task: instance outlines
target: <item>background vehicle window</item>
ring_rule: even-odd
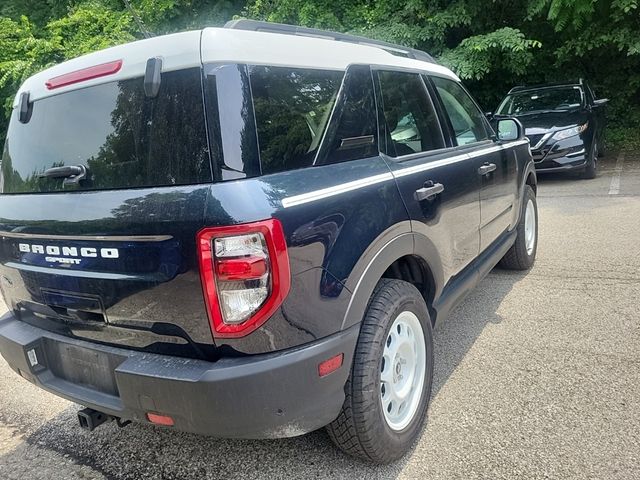
[[[508,115],[525,113],[553,111],[564,111],[581,106],[583,102],[582,93],[580,87],[550,87],[534,90],[528,90],[508,95],[499,108],[497,114]]]
[[[300,168],[312,165],[332,111],[340,84],[344,73],[340,72],[265,66],[253,66],[250,70],[250,78],[258,136],[262,173],[266,174]]]
[[[484,116],[467,93],[457,82],[439,77],[432,77],[434,83],[451,122],[455,136],[458,145],[463,145],[488,139],[489,137],[484,120]]]
[[[395,157],[433,150],[444,147],[444,141],[437,117],[421,79],[418,74],[388,71],[379,71],[378,75],[382,96],[383,111],[388,133],[387,144],[387,154]]]
[[[585,90],[587,102],[587,105],[593,105],[595,98],[596,98],[594,93],[590,85],[586,83],[586,88]]]
[[[334,163],[367,158],[378,155],[377,127],[376,112],[373,84],[370,67],[362,65],[354,65],[349,67],[346,73],[340,95],[330,121],[325,141],[316,163],[321,164]]]

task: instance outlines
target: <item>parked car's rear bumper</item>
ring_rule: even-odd
[[[348,376],[359,331],[359,325],[319,341],[295,349],[262,355],[223,359],[213,362],[137,352],[64,337],[27,324],[7,313],[0,321],[0,353],[14,370],[28,380],[46,390],[72,401],[116,417],[147,423],[148,412],[171,416],[178,430],[217,436],[248,438],[267,438],[296,436],[322,427],[337,417],[344,400],[344,386]],[[343,365],[337,370],[324,377],[318,375],[318,364],[340,353],[344,354]],[[35,353],[37,364],[32,366],[34,355],[30,351]]]

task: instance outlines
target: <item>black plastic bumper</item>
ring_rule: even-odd
[[[552,160],[544,160],[535,164],[537,173],[565,172],[569,172],[575,170],[583,170],[587,165],[587,161],[584,155],[577,157],[566,157],[556,158]]]
[[[562,172],[585,169],[587,161],[586,148],[584,141],[580,137],[576,136],[555,143],[552,147],[543,146],[540,150],[532,150],[536,171],[540,173],[553,172]]]
[[[15,371],[31,382],[61,397],[116,417],[147,423],[146,413],[150,412],[172,416],[175,429],[202,434],[236,438],[268,438],[296,436],[323,427],[337,417],[344,400],[344,388],[349,372],[359,332],[359,325],[311,344],[299,348],[258,356],[221,359],[214,363],[198,360],[143,353],[71,339],[31,326],[8,314],[0,319],[0,353]],[[341,353],[345,354],[343,366],[323,378],[318,376],[318,363]],[[32,366],[35,354],[37,364]]]

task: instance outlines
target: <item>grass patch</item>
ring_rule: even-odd
[[[640,127],[633,127],[605,126],[605,138],[607,149],[610,151],[640,151]]]

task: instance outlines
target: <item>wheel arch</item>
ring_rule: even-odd
[[[537,195],[537,178],[534,167],[526,174],[525,181],[525,185],[527,185],[531,187],[536,195]]]
[[[408,232],[397,236],[386,243],[372,255],[363,255],[354,269],[351,276],[357,276],[357,282],[351,287],[352,295],[342,322],[342,329],[347,328],[361,321],[376,286],[381,278],[390,278],[404,280],[416,285],[423,295],[431,316],[432,324],[436,319],[436,313],[432,307],[434,301],[442,291],[443,281],[443,273],[440,258],[434,245],[428,238],[421,234],[413,232]]]
[[[519,200],[515,225],[519,222],[522,210],[522,206],[524,197],[525,187],[530,186],[533,190],[535,195],[537,196],[537,176],[534,163],[531,161],[526,164],[523,173],[520,183]]]

